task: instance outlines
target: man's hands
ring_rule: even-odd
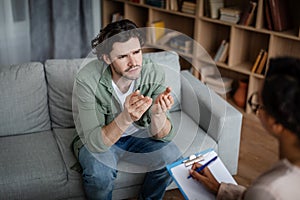
[[[157,97],[151,110],[153,115],[158,115],[164,113],[168,110],[170,110],[174,103],[174,100],[172,96],[171,95],[171,88],[169,87],[167,87],[166,90]]]
[[[129,123],[130,122],[131,122],[139,120],[143,114],[147,111],[152,104],[152,99],[149,97],[145,97],[142,95],[140,95],[140,91],[138,90],[137,90],[127,97],[124,104],[124,110],[126,113],[126,117]]]
[[[218,192],[220,185],[220,184],[215,178],[207,167],[206,167],[199,173],[196,171],[194,171],[202,165],[198,163],[195,163],[190,171],[191,176],[195,179],[200,182],[208,189],[214,194],[216,195]]]
[[[131,122],[139,120],[143,114],[147,111],[152,104],[153,100],[149,97],[141,95],[139,90],[137,90],[127,97],[124,104],[124,110],[126,114],[126,121],[130,123]],[[167,86],[166,90],[157,97],[153,106],[151,110],[153,115],[157,115],[165,113],[167,110],[171,109],[171,108],[174,103],[173,97],[171,95],[171,88]]]

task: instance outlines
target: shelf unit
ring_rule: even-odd
[[[221,74],[235,79],[235,80],[244,79],[248,79],[248,86],[247,97],[260,88],[263,83],[265,74],[260,74],[252,73],[251,69],[256,57],[261,49],[268,49],[268,55],[267,66],[270,59],[277,56],[292,56],[300,58],[300,34],[299,21],[300,19],[298,11],[300,7],[300,2],[290,0],[292,7],[289,7],[293,21],[293,29],[287,31],[279,32],[269,30],[265,27],[264,6],[264,0],[257,0],[257,7],[255,15],[255,21],[253,26],[245,26],[210,18],[205,15],[205,5],[207,0],[197,0],[196,14],[188,14],[177,11],[172,11],[147,5],[141,0],[141,3],[136,3],[124,0],[102,0],[102,22],[103,26],[107,25],[111,20],[113,14],[117,12],[122,13],[124,17],[133,21],[140,27],[147,27],[148,23],[159,20],[164,20],[166,28],[181,32],[192,38],[197,42],[212,56],[215,54],[222,40],[225,39],[229,42],[229,55],[227,60],[223,63],[216,62],[216,64]],[[234,5],[243,9],[249,0],[224,0],[225,8]],[[192,59],[193,66],[201,67],[201,57],[197,55],[197,51],[193,51],[194,55],[186,55],[182,54],[181,56]],[[247,105],[243,110],[248,114],[252,111]]]

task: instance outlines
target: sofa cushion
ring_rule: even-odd
[[[163,52],[147,53],[144,54],[144,58],[149,58],[153,60],[153,62],[154,62],[160,65],[164,68],[166,77],[165,84],[166,86],[170,86],[172,89],[172,95],[174,99],[174,104],[172,107],[171,112],[180,110],[181,96],[181,92],[180,73],[180,69],[181,69],[179,61],[179,57],[177,53],[173,51],[161,51]]]
[[[52,60],[46,60],[45,65],[46,77],[48,85],[49,102],[50,114],[52,125],[52,127],[57,128],[66,128],[75,127],[73,119],[72,108],[72,97],[74,81],[74,78],[77,72],[84,60],[85,59],[72,59],[68,60],[62,59],[54,59]]]
[[[59,149],[61,153],[67,170],[68,178],[68,182],[67,187],[64,193],[68,193],[68,196],[84,196],[82,181],[82,177],[80,173],[76,170],[71,168],[77,163],[77,161],[72,151],[71,144],[74,137],[75,132],[76,134],[75,128],[69,128],[65,129],[61,128],[54,128],[53,130]]]
[[[0,89],[1,93],[0,98],[0,103],[1,107],[0,112],[0,136],[20,134],[50,130],[50,123],[47,99],[47,90],[43,66],[41,63],[33,62],[34,63],[29,63],[11,66],[3,68],[0,67]]]
[[[0,199],[50,199],[63,199],[65,196],[65,186],[68,180],[66,170],[60,153],[57,144],[51,131],[41,132],[32,134],[18,135],[5,137],[1,137],[0,144]]]
[[[76,163],[79,163],[74,155],[73,150],[71,145],[75,134],[76,134],[76,132],[75,128],[69,128],[65,129],[61,128],[54,128],[53,131],[55,135],[55,137],[61,153],[62,153],[63,159],[67,168],[68,172],[68,177],[71,179],[81,179],[81,177],[80,173],[78,173],[80,169],[76,168],[72,169]]]

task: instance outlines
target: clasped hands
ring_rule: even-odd
[[[124,111],[127,112],[127,119],[131,121],[135,121],[139,120],[144,113],[149,109],[152,104],[153,99],[149,97],[141,95],[139,90],[137,90],[127,97],[124,104]],[[167,110],[171,109],[171,108],[174,103],[173,97],[171,95],[171,88],[167,87],[165,91],[162,93],[158,95],[158,96],[154,101],[154,103],[151,109],[152,116],[153,115],[157,115],[164,114]]]

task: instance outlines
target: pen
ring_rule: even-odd
[[[216,156],[203,165],[195,170],[195,171],[199,173],[200,172],[206,167],[210,164],[217,159],[217,156]],[[192,177],[190,174],[187,178],[188,178],[188,179]]]

